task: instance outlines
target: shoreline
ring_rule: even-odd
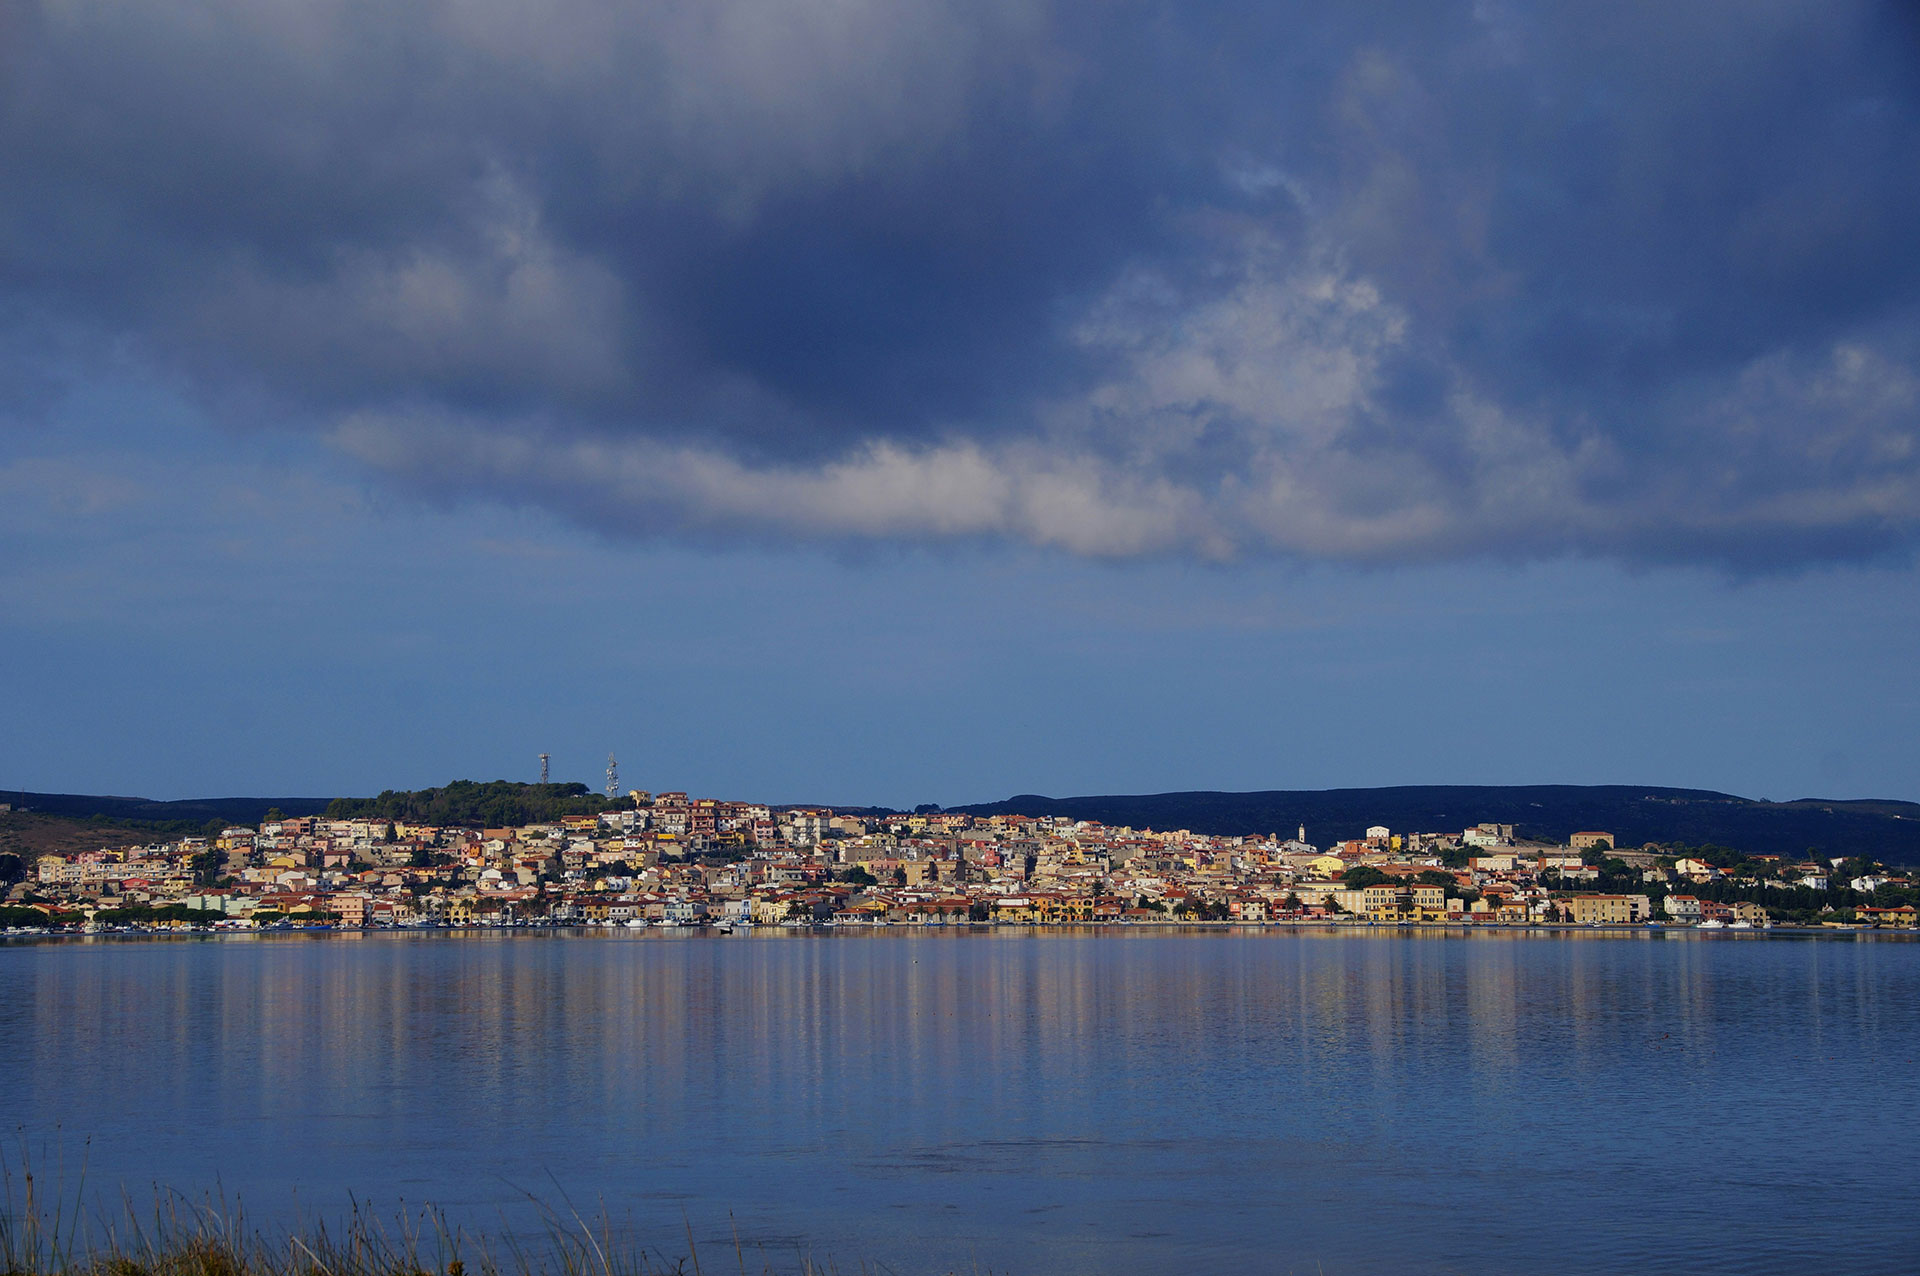
[[[1649,933],[1732,937],[1878,935],[1920,937],[1920,929],[1839,923],[1819,926],[1779,924],[1749,927],[1707,927],[1653,923],[1463,923],[1284,920],[1252,922],[1220,921],[1060,923],[931,923],[897,922],[743,926],[649,924],[645,926],[535,923],[398,926],[274,925],[263,927],[175,926],[0,930],[0,941],[254,938],[339,935],[364,936],[537,934],[573,938],[730,938],[900,934],[1047,935],[1212,933],[1249,935],[1270,933],[1471,935],[1476,933],[1614,936]]]

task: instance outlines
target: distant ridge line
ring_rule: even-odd
[[[1058,816],[1107,824],[1221,835],[1289,833],[1303,823],[1317,845],[1359,837],[1372,825],[1383,824],[1397,831],[1456,831],[1479,822],[1511,823],[1522,836],[1562,842],[1574,831],[1610,831],[1622,847],[1651,843],[1723,844],[1748,853],[1865,855],[1895,864],[1920,864],[1920,803],[1896,800],[1803,798],[1775,803],[1709,790],[1647,785],[1405,786],[1246,791],[1197,790],[1134,795],[1116,794],[1063,797],[1023,794],[1002,801],[945,808],[970,815]],[[292,816],[323,814],[332,798],[236,797],[161,801],[136,797],[0,791],[0,804],[71,818],[102,817],[156,823],[220,820],[258,825],[273,808]],[[894,815],[892,808],[813,803],[851,814]]]
[[[240,824],[259,824],[270,810],[277,809],[287,816],[319,815],[332,799],[291,797],[269,798],[235,797],[164,801],[138,797],[42,793],[0,790],[0,804],[51,815],[83,820],[98,815],[106,818],[151,823],[221,819]]]
[[[1202,790],[1140,795],[1095,795],[1061,798],[1026,793],[1003,801],[949,808],[972,815],[1014,814],[1064,817],[1163,830],[1184,828],[1215,835],[1290,833],[1301,823],[1318,844],[1361,837],[1370,825],[1385,825],[1397,831],[1456,831],[1479,822],[1511,823],[1520,835],[1560,842],[1576,831],[1610,831],[1622,847],[1650,842],[1728,845],[1749,853],[1802,854],[1813,848],[1826,855],[1867,854],[1894,863],[1920,863],[1920,803],[1881,799],[1803,799],[1775,804],[1716,791],[1649,785],[1557,785],[1489,786],[1451,785],[1235,792]]]

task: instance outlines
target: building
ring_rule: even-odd
[[[1613,849],[1615,844],[1614,837],[1610,832],[1600,831],[1584,831],[1572,834],[1569,840],[1570,847],[1576,850],[1584,850],[1600,848]]]
[[[1663,906],[1667,915],[1679,921],[1688,922],[1696,922],[1702,919],[1703,914],[1702,903],[1698,898],[1690,895],[1668,895],[1664,901]]]
[[[1650,899],[1644,895],[1594,895],[1571,895],[1561,902],[1561,908],[1570,913],[1575,924],[1586,925],[1612,925],[1635,924],[1646,921],[1651,914]]]

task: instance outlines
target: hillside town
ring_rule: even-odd
[[[1482,824],[1456,832],[1402,832],[1372,826],[1363,837],[1315,846],[1306,833],[1222,836],[1013,815],[975,816],[936,810],[875,816],[632,791],[612,809],[513,827],[451,827],[380,818],[283,817],[146,846],[41,856],[6,894],[4,924],[14,928],[563,926],[748,928],[761,926],[1231,924],[1765,927],[1779,923],[1914,928],[1920,893],[1913,878],[1866,860],[1741,855],[1726,848],[1618,847],[1607,831],[1577,832],[1562,845],[1521,839],[1512,825]]]

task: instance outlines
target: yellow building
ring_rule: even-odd
[[[1583,894],[1566,897],[1558,903],[1561,908],[1571,913],[1575,924],[1614,925],[1633,924],[1645,921],[1651,914],[1649,898],[1644,895],[1592,895]]]
[[[1446,904],[1442,887],[1398,881],[1390,881],[1366,887],[1333,892],[1330,896],[1344,911],[1382,921],[1418,921],[1444,919]]]

